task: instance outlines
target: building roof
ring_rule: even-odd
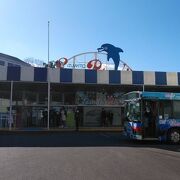
[[[6,60],[9,61],[13,62],[17,64],[20,64],[26,66],[31,66],[31,65],[23,61],[16,57],[12,56],[2,53],[0,53],[0,59],[2,59],[6,61]]]

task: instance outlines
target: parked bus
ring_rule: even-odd
[[[158,139],[161,141],[168,141],[172,143],[180,143],[180,93],[158,92],[142,92],[136,91],[138,92],[131,92],[124,95],[123,98],[125,105],[125,112],[124,129],[125,135],[132,139],[144,140],[153,139]]]

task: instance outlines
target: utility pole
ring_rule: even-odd
[[[50,115],[50,74],[49,69],[50,71],[49,62],[49,26],[50,22],[48,20],[48,64],[47,73],[48,87],[48,115],[47,124],[47,128],[49,131],[49,127]]]

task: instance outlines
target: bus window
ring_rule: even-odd
[[[172,102],[170,101],[165,101],[164,104],[164,119],[167,119],[172,118]]]
[[[127,108],[127,116],[129,120],[139,121],[140,119],[140,106],[139,102],[130,102],[132,103],[128,103]]]
[[[175,119],[180,119],[180,101],[174,101],[173,104],[173,114]]]
[[[172,118],[172,102],[170,101],[161,101],[159,104],[159,115],[162,116],[162,119],[167,119]]]

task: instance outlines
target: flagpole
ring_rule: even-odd
[[[48,68],[49,66],[49,26],[50,22],[48,20]]]
[[[49,127],[50,113],[50,84],[49,71],[49,67],[50,69],[49,64],[49,26],[50,22],[48,20],[48,67],[47,71],[48,85],[48,115],[47,124],[47,128],[49,131]]]

